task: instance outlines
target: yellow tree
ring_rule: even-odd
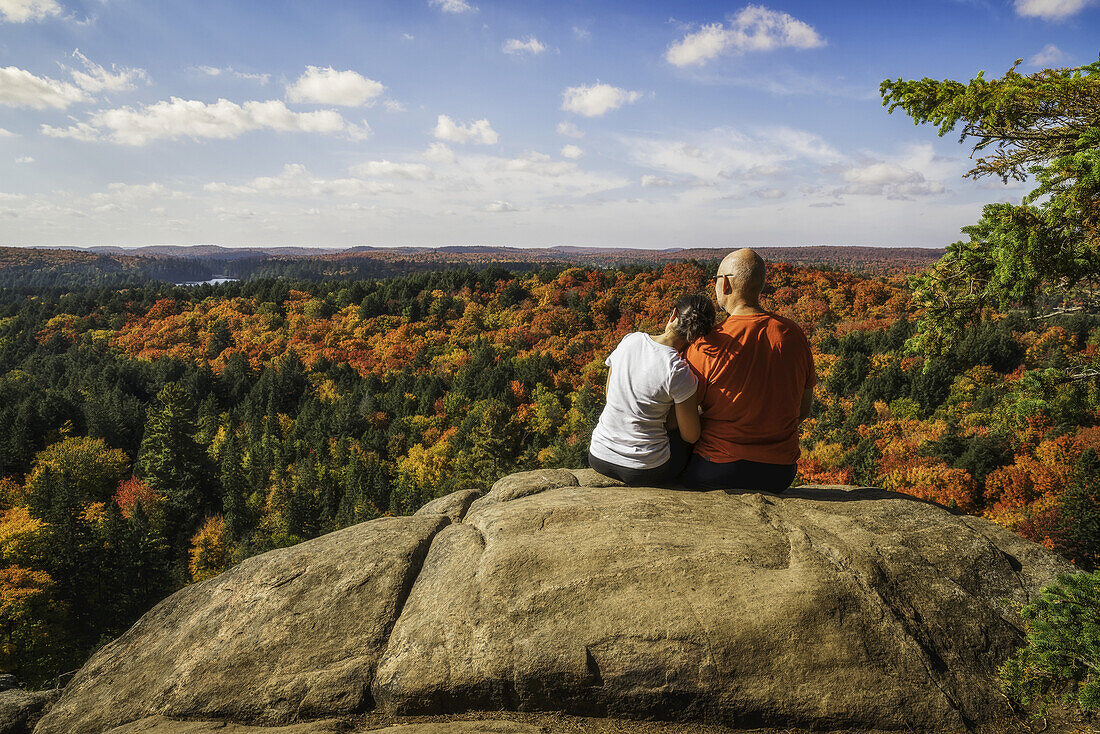
[[[189,569],[192,582],[198,582],[218,575],[231,565],[234,547],[230,541],[224,518],[221,514],[206,519],[191,541]]]

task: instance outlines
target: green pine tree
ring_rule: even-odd
[[[1061,574],[1052,584],[1042,590],[1038,599],[1021,610],[1027,630],[1027,644],[999,669],[1007,692],[1014,702],[1025,707],[1044,707],[1057,699],[1079,706],[1085,712],[1100,711],[1100,572],[1091,574],[1079,573]]]
[[[229,435],[222,448],[220,466],[220,478],[224,516],[227,528],[232,538],[238,541],[244,539],[253,526],[253,519],[247,504],[250,489],[244,469],[238,440],[235,435]]]
[[[187,540],[204,516],[221,511],[220,502],[213,491],[212,470],[206,451],[195,438],[198,426],[194,399],[177,383],[167,383],[157,395],[157,406],[150,411],[137,462],[139,474],[151,488],[166,497],[166,525],[176,551],[186,548]]]

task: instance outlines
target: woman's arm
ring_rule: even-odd
[[[686,443],[694,443],[699,439],[701,431],[697,396],[694,394],[682,403],[675,403],[674,413],[681,437]]]

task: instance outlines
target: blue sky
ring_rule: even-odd
[[[1019,198],[1027,189],[964,179],[970,148],[882,108],[877,89],[885,78],[999,76],[1019,57],[1024,71],[1090,63],[1100,50],[1100,0],[928,0],[906,3],[771,1],[763,3],[470,0],[395,0],[391,2],[159,2],[132,0],[0,0],[0,245],[180,244],[353,246],[486,244],[519,246],[592,245],[648,247],[835,244],[942,247],[990,201]]]

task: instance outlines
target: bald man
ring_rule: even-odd
[[[780,492],[789,487],[796,474],[799,451],[798,431],[800,423],[808,417],[817,376],[808,342],[801,328],[791,320],[766,311],[760,304],[760,294],[765,281],[766,267],[762,257],[748,248],[730,253],[719,266],[715,281],[716,302],[729,315],[724,322],[689,346],[684,356],[699,381],[697,396],[701,411],[701,434],[681,481],[686,487],[696,489],[738,489]]]

